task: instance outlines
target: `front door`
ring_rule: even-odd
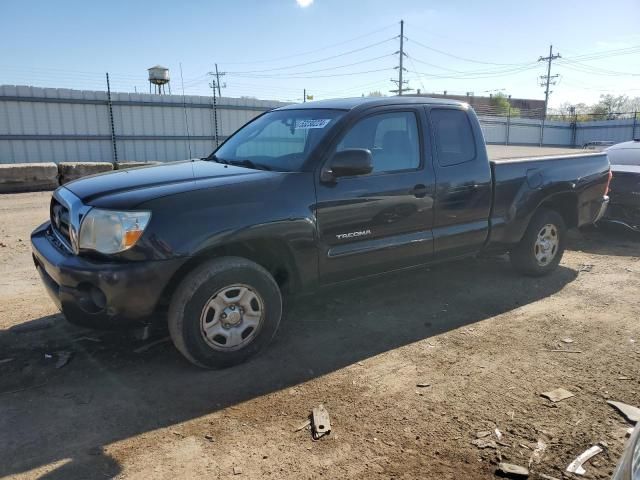
[[[320,246],[319,270],[321,283],[329,283],[428,262],[433,254],[432,228],[435,183],[432,171],[430,149],[425,144],[429,140],[422,133],[426,117],[420,108],[384,107],[369,111],[351,122],[330,153],[328,163],[333,153],[350,148],[366,148],[372,152],[373,170],[370,174],[350,177],[341,177],[330,183],[320,181],[318,174],[316,211]]]

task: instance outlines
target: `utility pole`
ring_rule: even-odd
[[[303,89],[303,103],[306,103],[306,89]]]
[[[215,71],[216,81],[218,92],[218,97],[221,97],[220,84],[220,76],[223,76],[227,73],[223,72],[221,74],[218,70],[218,67],[216,62],[215,65]]]
[[[550,44],[549,56],[545,57],[540,57],[538,61],[547,61],[547,72],[546,76],[541,76],[541,86],[545,87],[545,101],[540,134],[540,139],[539,143],[542,147],[543,141],[544,130],[548,108],[549,95],[552,93],[549,89],[551,85],[555,85],[555,79],[560,76],[557,74],[551,76],[551,67],[552,61],[562,57],[560,54],[553,54],[553,46]]]
[[[217,110],[217,104],[216,91],[218,86],[215,80],[213,80],[209,85],[212,90],[212,110],[213,118],[214,134],[215,148],[219,147],[219,134]]]
[[[555,85],[555,79],[559,76],[558,74],[551,76],[551,69],[552,61],[562,57],[560,54],[553,54],[553,47],[554,46],[550,45],[549,56],[545,57],[540,57],[538,61],[547,61],[547,72],[546,76],[541,76],[541,86],[545,86],[545,96],[544,115],[545,118],[547,114],[549,95],[551,93],[549,89],[551,85]]]
[[[112,151],[113,157],[113,161],[116,165],[118,162],[118,156],[115,131],[113,110],[112,107],[112,101],[110,85],[109,73],[107,71],[106,76],[107,91],[108,109],[109,117],[111,133]]]
[[[227,72],[219,72],[218,69],[217,63],[213,65],[215,65],[215,71],[208,72],[208,75],[215,77],[213,81],[214,88],[216,88],[218,93],[218,97],[221,98],[221,88],[226,88],[226,83],[222,84],[221,85],[220,78],[220,77],[225,76]]]
[[[398,52],[399,56],[399,66],[394,68],[398,69],[398,80],[391,79],[392,82],[396,83],[398,88],[394,90],[390,90],[390,92],[395,93],[402,95],[404,91],[409,91],[413,89],[404,86],[405,84],[409,84],[407,80],[403,80],[403,74],[406,70],[403,66],[403,60],[406,55],[404,51],[404,22],[405,21],[401,20],[400,25],[400,48]]]

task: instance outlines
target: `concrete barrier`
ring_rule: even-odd
[[[0,164],[0,193],[26,192],[29,191],[52,190],[58,187],[58,168],[56,164],[52,163],[29,163],[7,164]]]
[[[111,171],[114,169],[113,164],[105,162],[62,162],[58,164],[59,183],[62,185],[76,179],[89,175]]]
[[[147,166],[151,166],[159,164],[163,162],[138,162],[132,161],[134,162],[119,162],[115,165],[115,169],[118,170],[122,170]]]

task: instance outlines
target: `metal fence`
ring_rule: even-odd
[[[640,136],[640,114],[636,112],[608,114],[606,120],[600,115],[549,115],[543,120],[544,115],[542,109],[523,110],[507,108],[498,108],[494,106],[478,106],[474,108],[480,119],[481,124],[487,143],[498,144],[506,144],[539,145],[569,147],[582,147],[595,142],[612,144],[631,140]]]
[[[0,86],[0,163],[83,161],[169,161],[208,155],[216,145],[216,118],[218,125],[218,140],[222,140],[259,113],[281,106],[286,103],[245,98],[219,98],[214,111],[212,98],[200,96],[160,95],[91,91],[14,86]],[[580,147],[590,142],[621,142],[640,136],[640,122],[637,115],[608,120],[582,121],[549,117],[542,122],[540,110],[502,109],[490,106],[475,106],[487,143],[500,144],[571,146]]]
[[[13,86],[0,86],[0,163],[83,161],[95,162],[130,161],[169,161],[207,155],[214,149],[216,138],[214,111],[211,98],[199,96],[159,95],[128,93],[111,93],[111,103],[107,92]],[[223,98],[217,100],[218,139],[222,140],[252,118],[264,111],[284,105],[282,102],[257,100],[248,98]]]

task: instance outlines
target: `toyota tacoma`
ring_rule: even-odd
[[[598,220],[607,208],[610,166],[605,152],[551,157],[489,161],[478,118],[466,103],[419,97],[394,97],[378,99],[342,99],[285,106],[262,114],[237,131],[208,157],[87,177],[61,186],[52,195],[49,220],[32,233],[33,260],[52,298],[69,322],[94,327],[148,323],[155,318],[166,318],[172,340],[179,351],[193,364],[210,368],[238,364],[265,347],[277,331],[283,312],[283,297],[327,285],[456,258],[508,252],[515,268],[526,275],[547,275],[557,267],[565,248],[567,228],[586,226]]]

